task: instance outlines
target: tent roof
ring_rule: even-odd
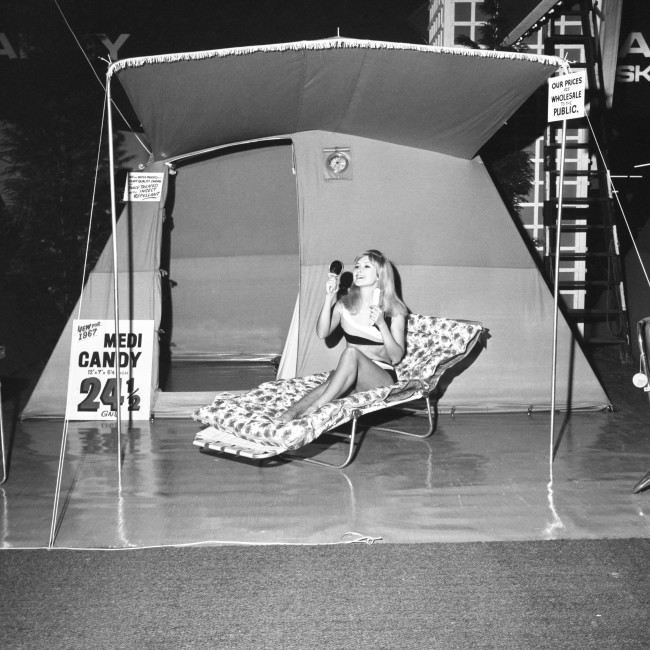
[[[535,90],[565,64],[561,58],[515,53],[336,38],[330,39],[124,59],[109,66],[108,79],[115,75],[123,86],[149,140],[154,160],[164,160],[234,143],[313,130],[340,132],[470,159]]]

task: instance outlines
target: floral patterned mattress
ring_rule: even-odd
[[[351,420],[356,416],[418,398],[434,389],[445,370],[466,357],[479,340],[484,329],[481,323],[411,314],[407,324],[407,350],[404,358],[396,368],[398,381],[393,385],[356,393],[330,402],[308,415],[286,423],[279,422],[277,418],[295,402],[327,378],[326,372],[296,378],[266,382],[254,389],[241,393],[220,393],[211,404],[198,408],[192,415],[193,419],[207,426],[196,434],[193,444],[199,447],[252,458],[264,458],[299,448],[311,442],[323,433]]]

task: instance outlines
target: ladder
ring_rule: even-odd
[[[606,104],[602,74],[597,11],[592,0],[566,1],[558,5],[546,24],[544,39],[544,54],[566,57],[572,62],[572,68],[585,68],[587,76],[586,98],[588,118],[567,120],[567,131],[563,188],[559,188],[562,122],[549,123],[546,129],[544,145],[545,196],[543,217],[546,235],[545,250],[545,264],[549,277],[554,280],[556,228],[560,190],[562,190],[562,236],[560,244],[560,276],[558,284],[568,318],[580,332],[585,345],[618,345],[621,361],[630,359],[630,328],[625,296],[625,283],[616,222],[616,213],[606,166],[600,152],[607,158],[607,137]]]

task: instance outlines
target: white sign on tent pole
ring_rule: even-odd
[[[586,71],[581,70],[561,76],[548,78],[548,122],[574,119],[584,117],[585,111]]]
[[[160,201],[162,193],[164,174],[160,172],[128,172],[125,185],[123,199],[124,202],[151,202]]]
[[[545,531],[550,534],[557,528],[565,527],[555,509],[553,494],[553,463],[555,448],[555,424],[558,336],[560,248],[562,225],[563,191],[566,144],[567,120],[580,118],[585,116],[586,71],[581,70],[576,72],[548,79],[548,122],[562,121],[562,136],[560,154],[560,166],[558,184],[558,205],[556,229],[554,283],[554,311],[550,422],[549,439],[549,480],[547,488],[549,506],[554,519]]]
[[[66,419],[79,421],[112,420],[116,419],[118,391],[115,368],[119,367],[120,385],[119,389],[121,419],[146,420],[150,418],[151,404],[151,388],[154,320],[119,321],[119,341],[115,335],[115,320],[74,320],[71,347],[66,411]]]

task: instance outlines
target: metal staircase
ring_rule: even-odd
[[[630,355],[630,327],[625,298],[625,288],[616,222],[616,213],[606,167],[602,160],[601,151],[607,160],[607,119],[600,52],[597,10],[592,0],[565,1],[556,6],[545,27],[544,46],[545,54],[567,57],[573,68],[584,68],[587,72],[587,118],[567,121],[563,188],[559,187],[562,122],[551,122],[545,131],[544,162],[546,195],[543,214],[547,240],[545,247],[545,261],[549,277],[553,279],[555,260],[555,243],[559,195],[562,189],[562,228],[559,287],[569,318],[582,333],[586,345],[619,345],[622,359]]]

